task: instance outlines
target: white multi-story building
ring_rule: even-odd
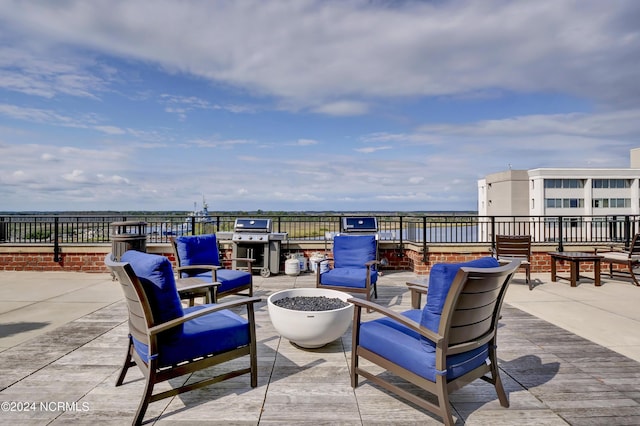
[[[629,168],[604,169],[596,168],[540,168],[528,170],[510,170],[489,175],[478,181],[478,216],[525,216],[538,217],[542,216],[561,217],[565,220],[574,220],[570,217],[593,216],[585,222],[596,222],[608,216],[640,215],[640,148],[631,149]],[[584,228],[579,222],[576,226]]]

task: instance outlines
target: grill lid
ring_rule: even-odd
[[[343,217],[342,220],[342,228],[343,232],[377,232],[378,228],[377,225],[377,221],[376,217]]]
[[[264,219],[242,218],[238,218],[235,220],[234,229],[235,232],[253,232],[270,233],[272,228],[271,225],[271,219]]]

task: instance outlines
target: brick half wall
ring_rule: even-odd
[[[111,250],[111,245],[79,245],[61,246],[60,262],[54,261],[53,247],[46,245],[12,245],[0,244],[0,271],[71,271],[104,273],[108,271],[104,264],[104,258]],[[429,273],[431,266],[437,263],[454,263],[467,261],[490,255],[490,251],[487,247],[477,246],[429,246],[425,257],[421,245],[406,244],[401,250],[396,243],[382,243],[379,250],[379,259],[386,263],[381,270],[396,271],[412,271],[419,275],[425,275]],[[531,272],[536,273],[550,272],[551,263],[548,252],[556,250],[554,246],[533,246]],[[325,251],[316,246],[305,247],[305,243],[299,243],[295,246],[282,251],[284,258],[288,252],[302,253],[308,258],[316,253]],[[175,263],[175,259],[169,244],[147,244],[147,252],[167,256]],[[565,247],[566,251],[594,252],[592,247]],[[231,259],[231,246],[228,244],[221,247],[224,259]],[[558,273],[570,270],[568,262],[558,263]],[[592,271],[593,266],[590,262],[580,266],[582,271]],[[223,261],[226,267],[230,267],[230,261]],[[621,269],[619,265],[614,265],[616,269]]]

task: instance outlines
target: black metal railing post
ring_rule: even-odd
[[[0,217],[0,243],[8,241],[9,236],[8,233],[8,225],[9,224],[5,223],[5,219],[4,217]]]
[[[495,241],[495,233],[496,235],[495,226],[496,228],[495,216],[491,216],[491,245],[492,251],[495,251],[496,244]]]
[[[625,250],[629,250],[631,239],[631,226],[630,219],[629,215],[625,215],[624,222],[624,238]]]
[[[62,261],[61,252],[59,244],[59,218],[56,216],[54,219],[54,256],[53,261],[58,263]]]
[[[404,231],[403,222],[403,217],[399,216],[400,239],[399,242],[399,257],[403,257],[404,255],[404,246],[403,235]]]
[[[558,220],[558,240],[559,244],[557,249],[560,253],[564,251],[563,241],[564,237],[563,226],[563,217],[559,215]]]
[[[423,226],[422,246],[423,256],[423,263],[426,264],[427,262],[427,220],[426,216],[423,216],[422,220]]]

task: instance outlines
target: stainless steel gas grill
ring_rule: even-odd
[[[276,233],[272,232],[272,224],[271,219],[236,218],[234,225],[234,231],[232,237],[232,258],[251,258],[255,260],[253,264],[253,272],[259,272],[261,276],[268,277],[272,274],[278,274],[280,270],[280,264],[281,242],[286,239],[288,233]]]

